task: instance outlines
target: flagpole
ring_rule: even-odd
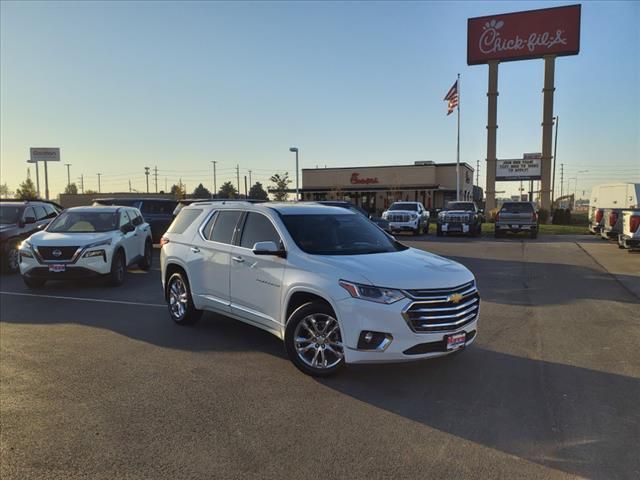
[[[460,89],[460,75],[458,72],[457,79],[457,94],[458,98],[457,107],[457,112],[458,116],[457,121],[457,149],[456,172],[456,200],[460,202],[460,174],[459,170],[460,166],[460,104],[461,100]]]

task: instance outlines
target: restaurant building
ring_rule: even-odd
[[[379,215],[395,201],[419,201],[428,209],[442,208],[449,201],[456,200],[456,163],[417,162],[413,165],[325,168],[302,169],[302,178],[301,199],[309,201],[332,200],[347,200],[365,209],[370,213]],[[460,178],[461,200],[474,200],[473,168],[465,163],[460,163]],[[480,189],[476,189],[476,197]]]

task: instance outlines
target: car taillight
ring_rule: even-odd
[[[611,212],[609,216],[609,225],[614,227],[617,222],[618,217],[618,213],[616,212]]]
[[[495,216],[495,221],[498,222],[499,218],[499,212],[497,212]]]
[[[630,229],[631,233],[635,233],[638,229],[640,225],[640,216],[636,215],[632,215],[630,219]]]
[[[533,222],[537,222],[538,220],[538,215],[535,211],[532,215],[532,220]]]
[[[161,248],[165,245],[169,243],[170,243],[170,239],[164,236],[160,238],[160,246]]]
[[[595,216],[595,220],[598,224],[599,223],[601,222],[603,218],[604,212],[602,209],[597,209]]]

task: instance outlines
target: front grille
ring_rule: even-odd
[[[445,219],[447,223],[468,223],[469,219],[468,215],[462,215],[448,214],[450,215],[446,215]]]
[[[51,247],[39,246],[41,247],[37,247],[38,252],[42,259],[46,261],[68,261],[72,259],[75,253],[79,247],[75,246]],[[53,251],[59,251],[61,255],[54,255]]]
[[[454,288],[446,289],[436,289],[408,290],[407,293],[416,300],[403,311],[403,316],[413,331],[420,333],[428,333],[455,330],[477,319],[480,305],[480,297],[473,281]],[[458,301],[454,302],[455,297],[458,297]]]
[[[409,222],[411,217],[407,214],[389,214],[388,217],[388,221],[393,222]]]

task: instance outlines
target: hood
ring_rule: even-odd
[[[473,212],[465,210],[446,210],[445,209],[444,214],[451,214],[460,215],[469,214],[469,215],[473,214]]]
[[[112,236],[108,233],[52,233],[45,231],[34,233],[28,240],[35,246],[83,246],[104,240],[109,240]]]
[[[414,210],[388,210],[383,213],[390,214],[414,214],[418,215],[418,212]]]
[[[400,289],[422,289],[455,287],[475,279],[473,275],[465,266],[451,260],[413,248],[404,251],[364,255],[334,256],[314,256],[319,260],[343,271],[342,279],[357,282],[361,281],[358,277],[366,278],[371,285]]]

